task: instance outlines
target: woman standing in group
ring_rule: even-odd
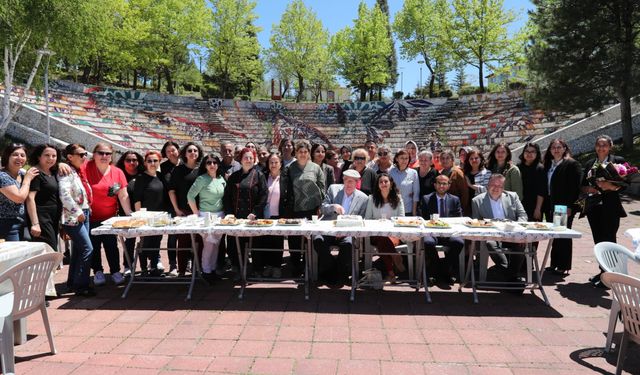
[[[312,161],[320,166],[324,173],[325,177],[325,192],[330,185],[335,183],[333,168],[325,163],[326,153],[326,149],[324,145],[320,144],[314,144],[311,149]]]
[[[216,154],[210,154],[205,156],[200,165],[198,172],[199,175],[189,190],[187,196],[188,203],[193,213],[202,217],[206,215],[221,217],[224,215],[223,199],[226,185],[227,184],[223,177],[219,172],[219,167],[222,159]],[[215,274],[220,242],[222,235],[208,235],[204,240],[202,255],[202,261],[203,277],[209,282],[214,281],[218,276]],[[199,201],[195,200],[199,197]]]
[[[609,163],[621,164],[625,162],[624,158],[612,154],[611,151],[613,144],[612,138],[604,134],[597,137],[595,143],[595,147],[596,157],[588,161],[585,165],[582,183],[582,192],[597,197],[602,201],[597,204],[593,204],[586,213],[587,217],[592,233],[593,239],[595,244],[606,241],[616,243],[617,241],[617,233],[620,223],[620,218],[628,216],[627,215],[621,203],[619,191],[621,187],[606,181],[597,181],[594,187],[587,179],[590,170],[599,165],[605,165]],[[595,286],[604,288],[604,284],[600,281],[600,273],[590,278],[590,282]]]
[[[264,217],[276,220],[280,218],[280,197],[281,159],[278,153],[271,153],[267,159],[268,171],[266,175],[267,193],[267,200],[264,211]],[[269,251],[267,252],[257,252],[253,254],[254,264],[254,269],[258,272],[262,271],[262,277],[282,278],[282,272],[281,268],[283,259],[283,251]],[[282,250],[284,247],[284,236],[261,236],[260,241],[262,247],[267,249]]]
[[[459,165],[460,169],[461,167],[464,171],[466,160],[468,160],[468,153],[474,148],[467,146],[465,146],[460,148],[458,152]]]
[[[418,149],[417,144],[416,142],[411,140],[412,141],[407,141],[404,148],[408,153],[410,159],[409,162],[409,168],[417,168],[419,164],[418,157],[417,159]]]
[[[554,207],[557,205],[563,205],[567,207],[567,228],[571,228],[575,212],[573,209],[574,204],[579,196],[582,178],[582,169],[579,163],[572,158],[570,152],[569,147],[565,141],[561,139],[554,139],[548,147],[544,156],[544,169],[547,177],[548,199],[546,199],[544,204],[546,218],[553,218]],[[568,275],[572,261],[572,239],[557,239],[553,241],[551,253],[551,258],[549,270],[559,275],[563,276]]]
[[[525,145],[521,154],[519,157],[520,161],[518,165],[521,175],[523,187],[523,198],[522,203],[530,221],[542,221],[542,209],[544,198],[547,194],[547,181],[544,169],[541,163],[542,157],[539,144],[530,142]]]
[[[393,165],[391,151],[388,146],[384,145],[379,145],[377,152],[377,158],[372,167],[371,168],[376,174],[387,173],[393,168]]]
[[[5,148],[1,160],[2,171],[0,169],[0,238],[9,241],[19,241],[24,220],[25,211],[24,206],[24,202],[28,197],[32,180],[39,174],[39,170],[35,167],[31,167],[24,175],[21,171],[27,161],[26,148],[24,145],[14,143]]]
[[[161,156],[167,159],[160,164],[160,168],[158,174],[168,188],[174,169],[181,163],[180,154],[180,146],[175,142],[171,141],[167,141],[163,146],[161,150]],[[167,253],[169,264],[169,274],[172,276],[177,276],[177,257],[176,250],[171,250],[177,248],[177,235],[168,235],[167,242]],[[168,189],[165,189],[167,193],[165,197],[166,210],[170,215],[175,216],[174,210],[168,195]]]
[[[145,170],[136,178],[134,191],[132,193],[132,201],[137,212],[143,208],[149,211],[163,211],[166,206],[165,199],[166,195],[166,188],[162,179],[158,174],[162,157],[160,152],[153,150],[146,153],[144,157]],[[149,271],[151,276],[160,276],[164,271],[160,261],[160,254],[159,250],[145,250],[141,255],[140,263],[144,265],[143,270],[149,266]],[[142,240],[142,247],[146,249],[159,249],[163,235],[157,236],[145,236]]]
[[[339,165],[339,156],[337,152],[333,150],[328,150],[326,154],[326,160],[327,164],[333,168],[334,177],[335,179],[335,183],[342,183],[342,170]],[[268,172],[268,167],[267,169],[267,174]]]
[[[493,147],[489,155],[487,168],[494,174],[498,173],[504,175],[506,178],[504,186],[504,190],[508,191],[515,192],[522,201],[523,199],[523,194],[522,181],[520,171],[517,166],[512,163],[512,154],[510,149],[503,141]]]
[[[350,168],[355,170],[359,173],[361,177],[358,182],[357,189],[368,195],[370,195],[375,187],[376,181],[376,173],[371,169],[366,166],[368,162],[368,152],[364,149],[360,148],[352,151],[353,160]]]
[[[128,150],[117,160],[116,167],[123,171],[127,181],[127,192],[131,198],[134,191],[136,177],[145,171],[144,160],[141,154],[137,152]],[[134,250],[137,238],[134,237],[125,239],[125,244],[126,250],[130,259],[133,260]],[[132,265],[133,269],[129,270],[129,265],[126,261],[126,259],[123,255],[123,261],[124,275],[128,277],[130,272],[135,272],[135,265]],[[145,260],[146,259],[140,258],[140,263],[142,271],[145,272],[147,267]],[[134,205],[132,205],[132,211],[136,210]]]
[[[438,171],[433,168],[432,159],[433,161],[433,156],[432,152],[427,150],[423,150],[418,153],[418,166],[419,167],[415,168],[418,173],[419,184],[420,188],[419,200],[424,196],[429,194],[435,191],[434,185],[435,181],[435,178],[439,175]]]
[[[365,219],[369,220],[376,219],[389,219],[393,217],[405,216],[404,204],[401,196],[396,187],[394,180],[386,173],[378,175],[374,190],[372,194],[369,198],[365,215]],[[403,273],[405,269],[402,261],[402,257],[399,255],[383,255],[382,258],[384,262],[386,273],[385,281],[390,282],[394,282],[396,278],[396,270]],[[400,239],[396,237],[387,237],[375,236],[371,238],[371,243],[377,247],[379,253],[395,253],[395,247],[400,244]]]
[[[187,142],[180,151],[180,156],[182,163],[175,168],[171,176],[168,188],[170,201],[176,216],[184,217],[193,213],[189,207],[187,197],[189,190],[198,176],[198,169],[199,164],[202,159],[202,152],[201,147],[192,142]],[[185,251],[181,251],[177,253],[178,269],[178,276],[184,276],[187,269],[187,265],[190,255]],[[190,234],[178,234],[177,244],[179,248],[192,248],[191,238]]]
[[[73,248],[69,265],[67,285],[68,289],[74,291],[77,296],[94,296],[95,292],[90,286],[90,271],[93,249],[90,237],[89,217],[90,213],[89,209],[92,199],[92,192],[88,181],[82,171],[82,167],[88,154],[84,146],[77,144],[70,144],[65,149],[65,154],[67,161],[71,168],[70,173],[59,177],[59,197],[62,205],[61,222],[65,232],[72,240]]]
[[[341,163],[340,161],[339,165],[342,171],[343,172],[348,169],[349,169],[352,163],[351,159],[353,150],[351,146],[347,145],[345,145],[340,148]]]
[[[93,149],[93,159],[83,165],[82,173],[86,176],[91,188],[93,196],[91,206],[90,229],[100,226],[102,222],[118,214],[118,201],[126,216],[130,215],[131,211],[130,199],[126,188],[128,184],[124,172],[112,164],[113,149],[111,145],[100,142]],[[93,248],[93,257],[92,268],[94,272],[94,285],[98,286],[106,284],[103,268],[100,248],[104,246],[105,251],[110,270],[112,280],[117,285],[124,283],[124,275],[120,272],[119,255],[116,235],[90,235]]]
[[[405,214],[412,216],[417,215],[417,205],[420,199],[420,188],[418,174],[416,170],[409,168],[410,158],[410,153],[401,148],[396,154],[394,158],[394,168],[392,168],[388,174],[393,180],[401,194],[404,205]]]
[[[470,199],[479,194],[485,192],[490,178],[492,174],[489,170],[485,168],[485,162],[484,157],[480,151],[476,149],[472,149],[467,152],[463,170],[469,190],[469,195]]]
[[[225,214],[230,214],[239,219],[247,219],[251,220],[263,217],[264,209],[267,199],[267,194],[266,181],[264,176],[255,165],[255,161],[257,157],[255,150],[248,148],[244,148],[241,152],[241,169],[231,174],[227,182],[227,185],[224,191],[223,204]],[[234,269],[240,270],[240,260],[237,255],[238,251],[236,241],[230,237],[227,237],[228,241],[227,245]],[[247,240],[246,238],[241,238],[241,246],[243,247]],[[239,279],[240,276],[237,272],[234,278]],[[241,247],[240,251],[243,255],[245,250]]]
[[[293,142],[287,138],[283,138],[280,142],[278,149],[282,156],[282,160],[283,168],[287,167],[296,160],[294,156],[295,155]]]
[[[29,158],[29,163],[37,168],[40,172],[38,176],[32,180],[30,187],[30,192],[26,201],[26,205],[29,221],[30,229],[30,233],[34,241],[43,242],[47,243],[52,249],[57,250],[61,208],[59,196],[59,188],[57,175],[57,165],[59,161],[59,151],[53,146],[49,144],[43,144],[35,147]]]
[[[310,154],[311,146],[308,140],[300,140],[295,143],[296,157],[296,162],[284,169],[280,181],[280,185],[281,199],[283,199],[283,210],[280,214],[285,217],[290,218],[304,218],[311,219],[311,216],[317,214],[324,197],[326,191],[325,187],[324,174],[318,165],[310,161]],[[290,259],[293,267],[292,274],[295,278],[303,273],[302,260],[302,254],[298,252],[290,254]],[[289,244],[292,249],[301,249],[302,239],[300,236],[289,236]]]

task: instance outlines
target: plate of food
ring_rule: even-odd
[[[395,227],[420,227],[424,222],[423,218],[417,217],[395,217],[393,218],[392,219]]]
[[[451,226],[447,223],[442,220],[438,219],[436,220],[428,220],[424,222],[425,227],[432,228],[450,228]]]
[[[129,219],[117,220],[111,223],[112,228],[125,229],[138,228],[143,226],[147,224],[147,221],[144,219],[135,219],[131,218],[133,219]]]
[[[525,228],[528,230],[547,231],[551,231],[555,230],[553,224],[554,223],[536,222],[530,222],[525,225]]]
[[[290,218],[286,219],[287,218],[280,218],[282,219],[278,219],[277,223],[278,225],[289,226],[301,226],[304,220],[305,219],[294,219]]]
[[[275,224],[275,220],[267,219],[256,219],[254,220],[250,220],[246,221],[245,225],[247,226],[254,227],[265,227],[272,226]]]
[[[486,219],[481,220],[477,219],[472,219],[474,220],[469,220],[464,222],[463,224],[468,227],[475,228],[496,228],[495,224],[490,220]]]
[[[217,225],[226,226],[236,226],[241,224],[241,221],[237,219],[234,215],[226,215],[225,217],[220,220],[217,224]]]

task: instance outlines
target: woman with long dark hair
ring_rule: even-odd
[[[571,228],[575,214],[574,205],[579,196],[582,178],[582,169],[579,163],[572,158],[568,144],[563,139],[554,139],[549,145],[544,156],[544,168],[547,178],[548,195],[544,203],[544,210],[547,218],[552,218],[555,205],[563,205],[567,207],[567,228]],[[572,239],[554,239],[552,247],[549,271],[562,276],[566,276],[571,268],[572,258]]]
[[[31,181],[40,173],[37,167],[31,167],[25,174],[22,170],[27,160],[27,152],[26,147],[22,144],[13,143],[6,148],[2,154],[1,162],[2,170],[0,170],[0,238],[9,241],[19,241],[24,221],[25,210],[24,203],[29,194]]]
[[[393,180],[401,194],[405,207],[404,206],[405,214],[415,216],[417,213],[417,206],[420,199],[420,185],[417,171],[409,167],[411,154],[404,149],[400,149],[394,157],[394,166],[388,173]]]
[[[280,142],[278,148],[279,151],[282,156],[282,160],[283,168],[287,167],[296,160],[294,156],[295,152],[294,145],[292,140],[287,138],[283,138]]]
[[[57,175],[57,165],[59,161],[59,152],[55,146],[48,144],[42,144],[35,147],[30,156],[29,163],[37,168],[40,172],[36,178],[31,182],[29,195],[26,201],[26,205],[30,228],[30,234],[33,241],[44,242],[48,244],[52,249],[57,250],[61,208],[59,196],[59,187]]]
[[[132,198],[135,186],[136,177],[145,171],[145,166],[143,157],[140,153],[129,150],[123,153],[116,163],[116,166],[123,171],[128,183],[127,188],[127,192]],[[126,250],[130,259],[133,260],[134,251],[137,238],[134,237],[125,239],[125,244]],[[123,256],[124,277],[128,277],[130,273],[135,271],[135,265],[132,265],[134,269],[131,271],[125,257]],[[143,272],[147,271],[146,259],[142,256],[140,259],[140,265]],[[136,211],[135,206],[132,201],[131,210]]]
[[[485,192],[490,178],[492,174],[489,170],[485,168],[485,160],[483,155],[479,150],[472,148],[466,151],[465,163],[463,165],[463,170],[469,189],[469,195],[471,199],[476,195]]]
[[[175,141],[167,141],[163,146],[161,150],[161,156],[167,159],[161,163],[158,174],[168,188],[174,169],[181,163],[180,154],[180,146]],[[168,235],[167,238],[167,253],[169,264],[169,274],[172,276],[177,276],[177,251],[172,249],[177,248],[177,235]],[[165,202],[166,206],[165,210],[173,216],[176,216],[174,210],[168,195],[168,189],[166,189],[167,194],[165,198]]]
[[[505,176],[504,190],[515,192],[522,201],[523,198],[522,180],[521,178],[520,171],[512,161],[512,154],[510,149],[506,143],[500,142],[493,147],[489,155],[487,167],[493,174],[501,174]]]
[[[76,295],[89,297],[96,294],[90,284],[90,271],[93,250],[89,230],[90,204],[92,200],[92,191],[88,181],[82,171],[82,167],[88,154],[84,146],[77,144],[70,144],[65,148],[64,153],[71,170],[66,176],[59,176],[59,195],[62,206],[61,223],[65,232],[72,240],[73,247],[69,264],[67,284],[68,289],[74,291]]]
[[[378,176],[372,195],[370,194],[365,215],[365,219],[369,220],[374,219],[389,219],[393,217],[405,216],[405,209],[401,194],[399,192],[393,179],[387,173],[383,173]],[[383,255],[382,258],[385,264],[386,274],[385,280],[392,283],[396,278],[396,271],[403,273],[405,269],[402,261],[402,257],[399,255]],[[378,251],[382,253],[395,253],[395,247],[400,244],[400,239],[392,236],[388,237],[375,236],[371,238],[371,243],[378,248]]]
[[[522,203],[530,221],[542,221],[542,209],[544,198],[547,194],[547,181],[544,169],[541,163],[542,157],[539,144],[530,142],[525,144],[522,152],[519,157],[520,162],[518,166],[521,175],[523,187],[523,196]]]
[[[325,177],[325,192],[330,185],[335,183],[335,178],[333,168],[327,164],[325,160],[326,156],[326,148],[324,145],[315,143],[311,149],[312,161],[321,167],[324,173]]]

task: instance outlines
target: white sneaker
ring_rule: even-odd
[[[122,273],[121,272],[117,272],[113,274],[112,273],[111,277],[115,285],[119,285],[123,283],[124,283],[124,277]]]
[[[106,279],[103,272],[101,271],[97,271],[94,275],[94,285],[97,286],[102,286],[106,284]]]
[[[163,273],[165,269],[162,263],[160,262],[162,261],[158,261],[156,268],[159,272]]]
[[[178,276],[178,272],[177,268],[172,268],[169,273],[170,276],[176,277]]]
[[[129,268],[125,268],[123,274],[124,278],[129,277],[131,276],[131,270]]]

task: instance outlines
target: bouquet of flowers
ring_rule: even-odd
[[[628,186],[630,177],[638,173],[638,168],[630,165],[626,162],[622,164],[606,163],[595,163],[589,171],[587,175],[587,180],[591,186],[597,187],[596,181],[607,181],[622,187]]]

